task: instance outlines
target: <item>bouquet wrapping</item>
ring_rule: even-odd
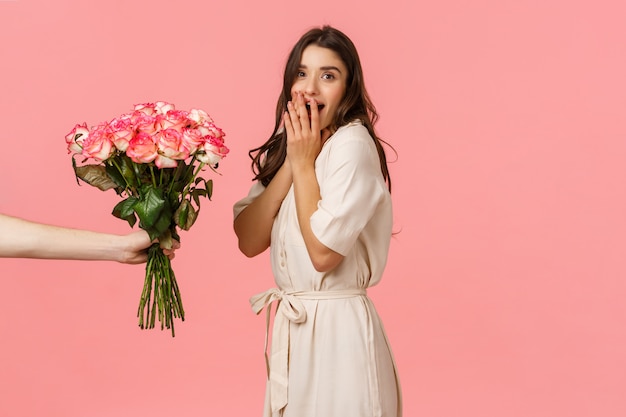
[[[86,123],[76,125],[65,138],[69,153],[73,153],[72,162],[77,181],[81,180],[104,191],[112,189],[123,199],[112,210],[113,215],[128,222],[132,228],[136,223],[156,242],[148,250],[144,284],[138,308],[139,327],[154,328],[157,317],[163,329],[168,328],[175,337],[174,318],[185,318],[179,287],[168,256],[163,253],[163,248],[171,249],[174,240],[180,241],[178,229],[189,230],[196,220],[200,209],[201,198],[211,198],[213,182],[199,175],[208,167],[215,173],[220,161],[229,151],[224,142],[224,133],[205,111],[197,109],[187,111],[177,110],[173,104],[165,102],[136,104],[133,111],[90,128]]]

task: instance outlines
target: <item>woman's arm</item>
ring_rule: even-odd
[[[139,231],[124,235],[117,235],[60,227],[38,223],[0,214],[0,257],[81,260],[105,260],[131,264],[136,264],[146,262],[147,258],[146,250],[152,243],[146,231]]]
[[[310,124],[303,96],[299,94],[294,103],[289,103],[288,110],[284,117],[285,125],[288,135],[288,155],[292,168],[295,200],[299,224],[308,253],[315,269],[320,272],[332,271],[342,261],[344,257],[326,246],[318,240],[312,230],[311,223],[311,217],[316,210],[321,197],[320,190],[315,171],[315,161],[321,149],[322,144],[329,136],[328,132],[319,132],[319,115],[317,105],[314,101],[310,104],[311,112]]]
[[[291,169],[288,161],[285,161],[272,180],[261,194],[236,217],[234,221],[234,229],[238,239],[240,251],[248,257],[256,256],[266,250],[270,245],[271,232],[274,220],[287,193],[292,183],[292,178]]]

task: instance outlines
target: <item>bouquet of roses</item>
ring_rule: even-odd
[[[207,167],[215,171],[220,160],[229,152],[224,143],[224,133],[204,111],[196,109],[185,111],[177,110],[171,103],[157,102],[135,105],[134,110],[112,120],[90,128],[85,123],[76,125],[65,138],[70,152],[76,177],[81,180],[104,191],[112,189],[124,199],[114,207],[112,214],[134,226],[138,218],[140,227],[159,242],[149,247],[145,279],[138,310],[140,328],[153,328],[157,315],[162,328],[167,327],[174,337],[174,317],[184,320],[184,312],[179,288],[170,261],[161,248],[171,249],[173,240],[181,241],[176,229],[189,230],[196,220],[200,207],[200,197],[212,198],[212,180],[206,180],[198,175]],[[96,163],[86,164],[90,159]]]

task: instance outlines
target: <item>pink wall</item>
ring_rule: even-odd
[[[238,252],[230,221],[232,203],[247,192],[250,176],[247,151],[270,134],[285,54],[305,29],[328,22],[349,33],[360,51],[370,92],[381,114],[379,132],[395,146],[400,157],[392,166],[396,228],[386,278],[370,292],[385,322],[401,373],[407,416],[450,417],[624,416],[626,412],[626,135],[626,8],[623,1],[393,0],[367,5],[361,1],[82,1],[0,0],[0,211],[40,221],[104,231],[127,232],[127,226],[109,214],[118,196],[75,184],[63,137],[76,122],[98,123],[128,110],[135,102],[167,100],[184,109],[201,106],[225,129],[231,153],[222,163],[212,204],[206,204],[195,227],[185,234],[174,264],[180,281],[188,317],[172,340],[168,332],[138,330],[135,317],[144,268],[107,263],[0,260],[0,415],[9,417],[242,416],[261,415],[264,381],[263,344],[264,320],[251,312],[247,297],[273,284],[266,255],[250,261]]]

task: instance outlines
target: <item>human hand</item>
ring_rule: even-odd
[[[120,237],[122,241],[122,248],[119,262],[129,264],[136,264],[145,263],[147,260],[147,249],[154,243],[159,242],[156,240],[150,240],[148,233],[142,230],[136,231]],[[180,248],[180,244],[177,240],[172,240],[172,246],[169,250],[162,244],[160,245],[164,253],[170,260],[174,259],[176,249]]]
[[[293,167],[302,164],[313,164],[321,149],[322,145],[322,135],[319,128],[319,112],[316,100],[311,98],[308,102],[310,108],[307,108],[303,93],[297,92],[293,96],[293,101],[288,102],[286,111],[283,118],[286,132],[287,132],[287,158]]]
[[[180,247],[180,242],[174,239],[172,239],[171,244],[171,248],[166,247],[162,242],[160,245],[161,249],[162,249],[164,254],[171,260],[174,259],[175,255],[175,250],[179,249]],[[152,242],[154,243],[158,242],[156,240]]]

